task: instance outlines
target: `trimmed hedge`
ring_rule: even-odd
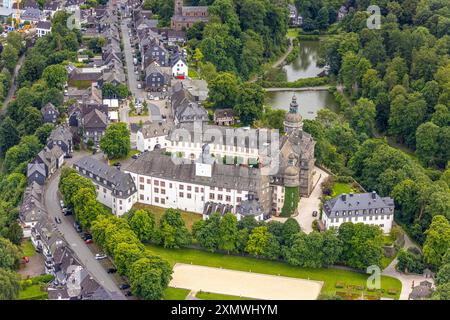
[[[285,187],[285,196],[284,203],[281,214],[282,217],[289,217],[294,213],[298,206],[299,200],[299,188],[297,187]]]

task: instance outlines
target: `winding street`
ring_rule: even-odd
[[[95,259],[93,254],[73,227],[73,216],[64,216],[60,209],[58,186],[61,170],[58,170],[46,183],[44,194],[44,204],[50,218],[53,222],[55,217],[60,217],[62,222],[61,224],[56,224],[57,228],[62,234],[69,245],[81,262],[87,269],[90,273],[103,287],[111,292],[116,292],[124,301],[126,298],[111,277],[99,262]],[[66,165],[71,165],[88,153],[76,152],[71,159],[66,159]]]

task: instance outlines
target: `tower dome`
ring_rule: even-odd
[[[297,130],[301,130],[302,128],[302,118],[300,114],[298,112],[298,107],[297,98],[295,94],[294,92],[291,103],[290,104],[289,113],[287,113],[285,118],[284,125],[284,129],[287,134],[289,134],[294,131]]]
[[[289,166],[285,169],[284,176],[284,182],[285,186],[290,187],[294,187],[299,186],[299,170],[297,167],[293,166]]]

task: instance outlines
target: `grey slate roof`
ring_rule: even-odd
[[[121,171],[117,169],[95,159],[89,156],[86,156],[76,162],[74,165],[75,168],[80,168],[80,174],[93,180],[97,183],[105,187],[113,190],[115,195],[123,198],[127,198],[135,192],[136,192],[136,188],[133,180],[130,174]],[[89,177],[89,173],[93,173],[94,178]],[[95,177],[96,176],[100,177],[100,181],[96,180]],[[87,171],[85,175],[82,171],[83,169]],[[106,180],[106,183],[103,181]],[[120,194],[121,191],[122,197]]]
[[[69,128],[66,126],[61,125],[61,126],[56,127],[51,133],[48,139],[48,140],[57,141],[63,141],[67,143],[67,145],[72,138],[72,135]]]
[[[39,21],[36,26],[37,29],[51,30],[52,23],[49,21]]]
[[[47,214],[45,208],[42,203],[42,199],[43,189],[38,183],[34,182],[26,188],[24,195],[23,201],[20,207],[19,216],[21,221],[26,222],[30,222],[37,221],[41,218]]]
[[[345,210],[347,217],[350,210],[352,215],[364,216],[386,214],[393,214],[394,210],[394,202],[392,198],[388,197],[380,197],[375,191],[371,193],[361,193],[357,194],[341,195],[325,202],[324,209],[325,214],[329,217],[335,217],[337,212],[342,217]],[[357,215],[354,211],[358,211]]]
[[[208,216],[214,213],[218,213],[222,216],[233,211],[233,206],[228,204],[218,203],[210,201],[209,201],[205,203],[204,207],[203,214]]]
[[[137,159],[132,162],[128,167],[124,168],[125,171],[147,176],[158,177],[165,179],[193,184],[206,185],[213,187],[219,187],[232,189],[236,189],[242,191],[256,191],[261,189],[261,174],[260,169],[241,166],[227,165],[216,163],[212,164],[212,172],[211,177],[196,176],[195,163],[184,159],[182,164],[175,164],[171,157],[163,154],[164,149],[155,151],[150,151],[143,154]]]
[[[95,128],[106,129],[107,125],[107,115],[96,108],[89,113],[84,117],[84,127],[89,129],[91,128]]]
[[[45,177],[46,177],[46,173],[45,164],[41,163],[29,163],[27,167],[27,177],[29,177],[35,173],[36,172],[37,172],[41,174]]]
[[[138,130],[143,134],[144,138],[149,138],[169,135],[174,126],[173,122],[168,121],[170,122],[165,121],[167,122],[153,122],[149,124],[144,125],[142,129]]]
[[[236,209],[236,213],[237,213],[244,216],[258,216],[262,214],[264,212],[259,202],[255,199],[251,198],[241,202],[237,207]]]

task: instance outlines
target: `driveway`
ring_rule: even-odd
[[[58,229],[63,235],[65,239],[81,262],[96,280],[109,291],[118,293],[124,300],[126,298],[112,279],[112,278],[95,258],[91,251],[84,242],[80,236],[75,230],[73,226],[73,216],[65,216],[62,214],[59,202],[60,199],[58,195],[58,186],[60,174],[60,169],[47,181],[44,194],[44,204],[47,210],[49,218],[52,220],[57,216],[61,218],[62,223],[56,225]],[[66,159],[67,161],[66,165],[70,165],[89,153],[82,152],[74,153],[73,159]],[[101,153],[95,156],[97,157],[101,157]]]
[[[422,281],[426,280],[434,284],[434,280],[431,278],[426,278],[425,276],[417,274],[405,274],[400,272],[395,269],[395,267],[398,261],[396,257],[383,271],[382,274],[383,275],[391,276],[401,281],[402,285],[402,289],[399,300],[408,300],[410,294],[412,290],[413,284],[416,286]],[[410,239],[406,233],[405,236],[405,242],[404,249],[411,248],[409,247],[414,247],[418,248]]]
[[[308,198],[304,197],[301,197],[299,202],[298,209],[298,214],[292,217],[297,220],[302,230],[307,234],[313,231],[312,228],[312,222],[319,218],[320,206],[320,198],[322,195],[321,185],[324,180],[330,175],[318,167],[315,167],[315,173],[313,179],[314,188],[311,194]],[[283,222],[287,220],[287,218],[276,217],[272,217],[271,220]],[[315,219],[312,215],[313,210],[318,212],[318,215]]]

